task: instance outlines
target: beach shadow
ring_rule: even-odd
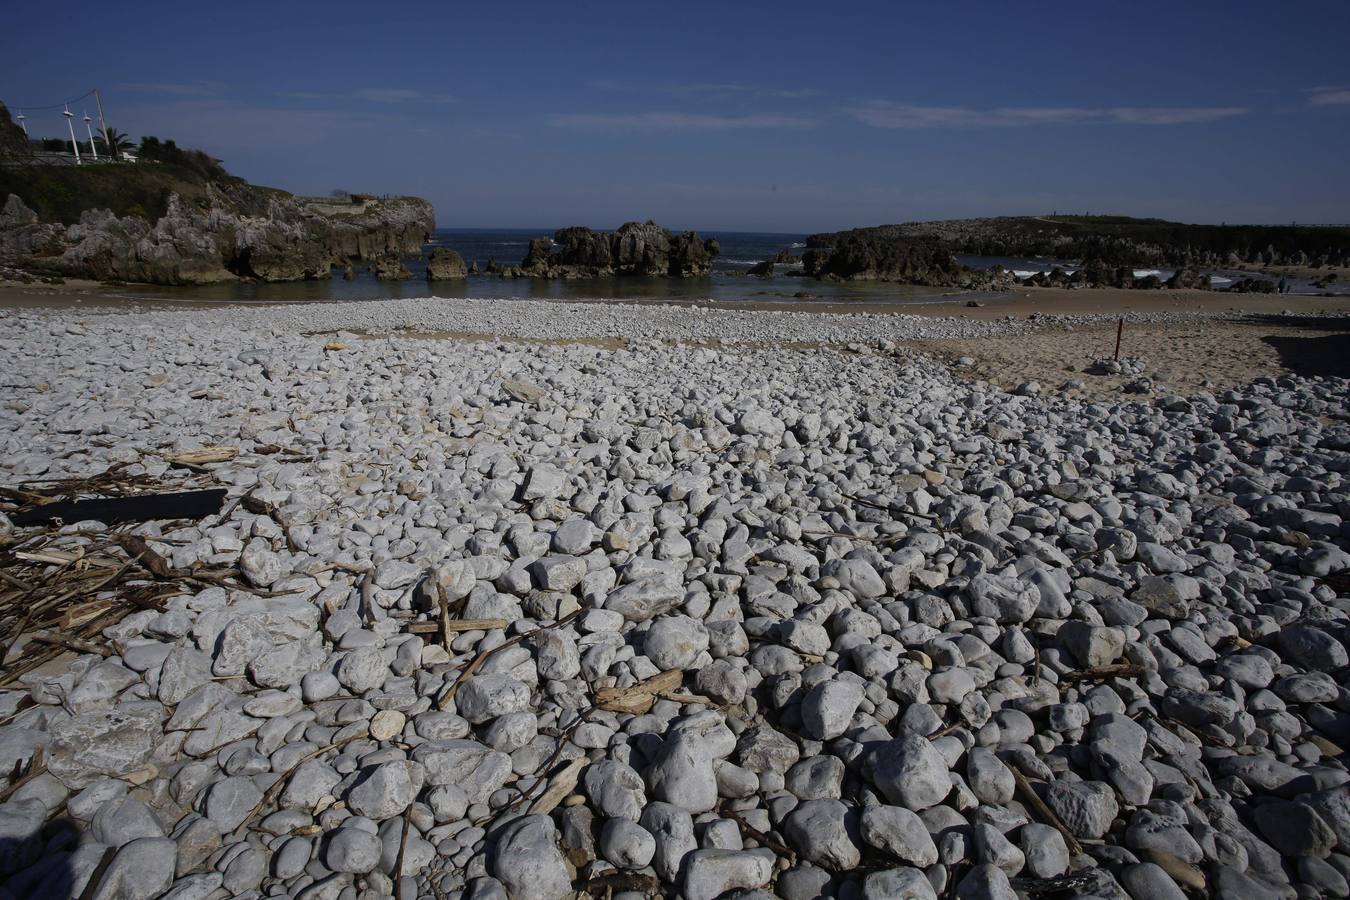
[[[1314,313],[1252,313],[1239,318],[1242,324],[1267,326],[1285,328],[1300,328],[1331,332],[1342,331],[1350,331],[1350,317],[1334,315],[1325,315]]]
[[[84,886],[71,863],[79,838],[78,825],[65,817],[46,823],[41,830],[30,835],[7,837],[0,841],[0,884],[8,896],[34,898],[70,898],[79,896]],[[86,882],[90,873],[87,869],[83,874]]]
[[[1350,317],[1308,314],[1263,313],[1244,316],[1241,321],[1245,324],[1290,330],[1303,330],[1320,333],[1305,336],[1296,334],[1272,334],[1263,336],[1261,340],[1277,352],[1283,367],[1301,376],[1350,377]]]
[[[1276,326],[1282,329],[1300,329],[1319,332],[1305,336],[1294,334],[1264,335],[1261,340],[1279,353],[1281,366],[1301,376],[1350,377],[1350,320],[1344,317],[1265,314],[1247,317],[1246,322],[1257,325]]]

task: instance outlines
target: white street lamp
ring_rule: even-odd
[[[97,151],[93,137],[91,124],[92,120],[88,115],[86,111],[83,117],[83,122],[85,123],[89,141],[90,151],[94,160],[97,161],[98,157]]]
[[[28,137],[28,134],[25,121],[26,117],[20,110],[16,118],[16,119],[20,125],[26,137]]]
[[[67,119],[72,146],[77,166],[82,164],[78,145],[73,128],[73,123],[74,115],[69,111],[67,106],[64,110],[63,114]]]

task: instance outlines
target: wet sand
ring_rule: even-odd
[[[1350,320],[1315,320],[1299,324],[1280,316],[1254,315],[1244,320],[1126,326],[1122,335],[1121,356],[1142,358],[1145,374],[1158,382],[1149,396],[1170,393],[1188,394],[1203,389],[1218,390],[1247,383],[1258,377],[1287,374],[1350,377]],[[1104,325],[1061,330],[1048,330],[1017,336],[907,342],[909,346],[953,364],[955,372],[970,380],[981,380],[1011,391],[1024,382],[1038,381],[1043,392],[1058,390],[1070,379],[1084,383],[1070,393],[1093,398],[1128,398],[1121,388],[1137,376],[1089,375],[1084,371],[1095,359],[1112,357],[1118,329]],[[954,365],[962,356],[974,360],[974,365]]]
[[[556,302],[581,303],[629,303],[840,314],[952,316],[980,319],[1056,315],[1170,312],[1251,313],[1279,313],[1287,310],[1299,314],[1350,313],[1350,296],[1330,297],[1299,295],[1238,294],[1193,290],[1144,291],[1102,288],[1071,290],[1059,288],[1019,288],[1001,293],[955,294],[938,303],[802,300],[674,301],[618,299],[570,299]],[[105,310],[160,309],[164,308],[284,305],[327,302],[309,300],[213,301],[138,294],[137,285],[105,285],[91,281],[69,280],[63,285],[0,283],[0,308],[78,307]],[[976,308],[965,305],[972,298],[983,305]]]

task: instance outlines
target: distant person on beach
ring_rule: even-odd
[[[1279,281],[1277,286],[1278,292],[1281,295],[1287,294],[1289,290],[1288,283],[1286,279],[1282,277]]]

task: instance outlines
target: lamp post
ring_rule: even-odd
[[[92,120],[88,115],[86,111],[83,117],[83,121],[86,125],[91,155],[95,161],[99,160],[94,140],[92,134],[92,129],[91,124]]]
[[[25,121],[26,117],[20,110],[16,118],[22,129],[27,139],[28,135]]]
[[[73,128],[73,122],[74,116],[67,107],[64,109],[63,114],[67,119],[71,142],[76,163],[78,165],[82,164],[78,145]]]

